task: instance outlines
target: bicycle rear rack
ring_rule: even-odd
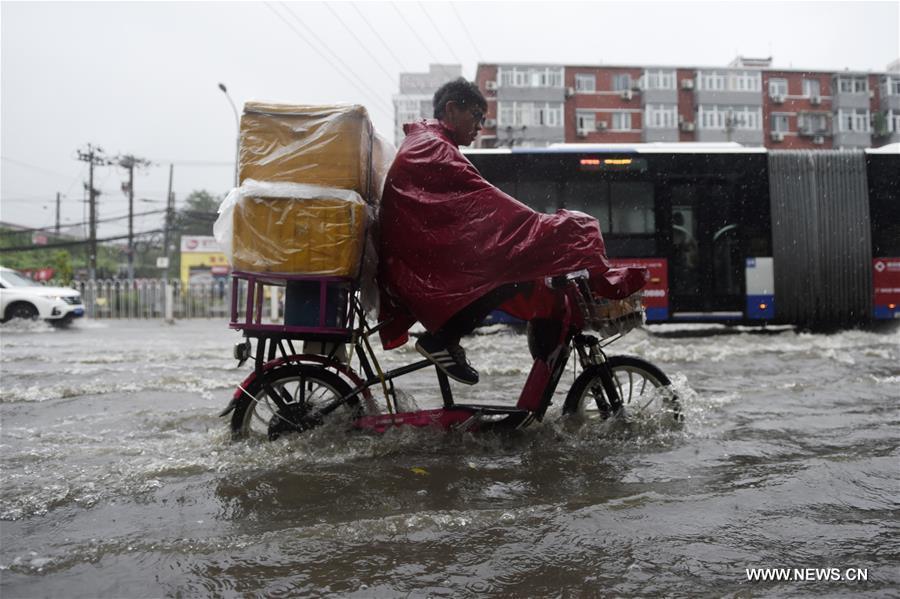
[[[259,337],[276,337],[301,340],[346,341],[352,339],[355,317],[351,302],[356,290],[356,280],[348,277],[326,277],[280,273],[267,273],[236,271],[232,273],[231,317],[229,328],[244,331],[246,336]],[[265,297],[283,289],[284,301],[284,323],[263,323]],[[241,299],[243,292],[247,297]]]

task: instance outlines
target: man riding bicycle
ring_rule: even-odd
[[[488,103],[476,85],[461,78],[444,84],[433,97],[435,119],[403,125],[406,134],[386,178],[380,214],[379,286],[381,291],[381,338],[386,349],[406,343],[408,328],[419,320],[428,332],[417,341],[416,349],[450,377],[466,384],[478,383],[478,373],[467,360],[459,341],[476,327],[490,311],[498,307],[523,320],[552,317],[554,301],[536,281],[584,269],[590,272],[592,290],[605,297],[624,298],[642,287],[648,278],[645,269],[611,269],[606,259],[603,239],[597,221],[586,214],[559,209],[555,214],[538,213],[487,182],[458,148],[473,143],[484,121]]]

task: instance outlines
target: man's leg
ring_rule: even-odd
[[[425,335],[416,343],[416,349],[423,355],[431,360],[450,377],[467,384],[474,384],[478,382],[478,373],[467,361],[464,350],[459,346],[460,339],[474,330],[490,312],[507,300],[519,293],[527,291],[531,287],[532,283],[514,283],[499,287],[479,298],[455,314],[437,331]]]
[[[533,283],[511,283],[497,288],[476,300],[452,316],[434,335],[449,345],[458,345],[462,337],[469,334],[495,309],[504,302],[518,294],[527,291]]]

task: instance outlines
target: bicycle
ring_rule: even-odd
[[[380,433],[397,426],[436,427],[440,429],[472,431],[519,429],[543,420],[573,350],[582,368],[566,395],[562,410],[563,416],[604,420],[627,412],[650,411],[679,423],[683,418],[680,403],[668,377],[655,365],[637,356],[607,355],[604,348],[645,321],[639,293],[619,302],[595,297],[589,286],[587,270],[546,279],[543,284],[561,296],[561,313],[550,319],[533,320],[528,326],[528,342],[534,361],[515,407],[456,403],[448,377],[430,361],[425,359],[384,372],[368,341],[385,323],[368,326],[353,279],[241,272],[233,273],[230,328],[244,331],[245,340],[235,346],[235,358],[242,364],[252,357],[256,363],[253,372],[240,384],[220,417],[231,415],[230,426],[234,438],[245,438],[258,423],[271,441],[286,433],[308,431],[341,413],[351,428]],[[305,284],[308,294],[306,322],[290,324],[266,324],[262,322],[264,287],[287,287]],[[443,402],[442,408],[399,412],[395,379],[434,366]],[[373,387],[381,387],[388,413],[374,413]],[[320,344],[319,351],[296,352],[294,341]],[[247,284],[245,317],[239,318],[241,280]],[[355,354],[361,374],[350,366]],[[343,360],[345,348],[350,346],[350,358]],[[251,339],[257,340],[254,354]]]

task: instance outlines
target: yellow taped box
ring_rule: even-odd
[[[234,208],[233,265],[235,270],[244,271],[355,277],[358,273],[366,228],[366,211],[363,203],[330,198],[265,198],[243,197]]]
[[[372,152],[374,131],[366,110],[362,105],[328,106],[286,105],[255,102],[247,102],[241,119],[239,177],[241,182],[247,179],[269,182],[286,182],[316,185],[356,191],[368,202],[372,196]]]

